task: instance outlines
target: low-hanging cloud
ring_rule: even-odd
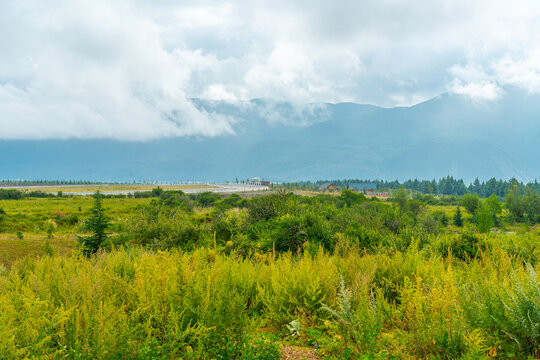
[[[107,138],[131,140],[143,140],[162,137],[194,135],[213,136],[233,132],[230,119],[199,111],[187,98],[186,91],[192,69],[188,66],[190,57],[197,59],[197,52],[184,51],[180,54],[165,50],[160,35],[160,26],[128,4],[103,1],[56,1],[54,5],[38,1],[12,2],[3,13],[0,26],[10,30],[1,37],[7,51],[0,54],[0,139],[89,138]]]
[[[140,140],[177,136],[234,134],[234,119],[196,109],[189,98],[239,102],[254,98],[267,98],[294,103],[298,108],[316,102],[352,101],[387,106],[410,105],[447,91],[491,101],[504,96],[504,86],[516,86],[532,92],[540,92],[540,42],[536,36],[540,31],[540,4],[535,0],[512,2],[506,0],[408,1],[378,0],[333,2],[320,0],[296,2],[280,0],[269,2],[216,1],[167,1],[129,0],[112,2],[104,0],[0,1],[0,139],[101,138]]]

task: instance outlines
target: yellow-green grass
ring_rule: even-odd
[[[216,186],[203,184],[165,185],[145,185],[112,184],[108,185],[83,185],[67,186],[63,185],[36,187],[11,187],[23,191],[40,191],[50,193],[55,193],[59,192],[68,193],[92,192],[99,191],[103,192],[114,191],[148,191],[159,186],[161,188],[165,190],[177,190],[200,189],[209,189],[216,188]]]
[[[0,200],[0,207],[6,212],[6,216],[0,223],[0,262],[7,266],[15,260],[27,256],[39,256],[44,254],[44,246],[50,232],[53,237],[49,242],[55,254],[62,255],[69,255],[76,246],[76,235],[83,234],[85,230],[80,227],[90,215],[90,210],[94,203],[94,198],[86,196],[78,196],[67,198],[27,198],[19,200]],[[113,226],[131,214],[137,206],[147,204],[152,200],[148,198],[108,198],[101,200],[107,212],[107,216],[112,220]],[[76,220],[72,222],[67,222],[70,216],[77,216]],[[16,233],[23,237],[21,241]]]
[[[74,213],[79,211],[79,205],[83,214],[87,213],[94,203],[94,198],[89,196],[75,196],[71,197],[60,198],[56,197],[52,198],[26,198],[18,200],[0,200],[0,208],[2,208],[8,213],[17,213],[30,215],[43,214],[55,215],[56,212]],[[111,215],[128,212],[138,205],[146,204],[152,200],[148,198],[105,198],[101,200]]]
[[[0,264],[7,266],[19,259],[26,257],[35,257],[44,255],[48,251],[60,256],[67,256],[71,254],[76,247],[76,240],[71,236],[61,235],[57,235],[50,239],[46,236],[27,233],[24,233],[22,239],[18,238],[15,234],[0,234]],[[51,250],[46,250],[47,242]]]
[[[6,218],[1,226],[4,230],[10,232],[23,231],[29,231],[39,233],[43,232],[42,226],[44,222],[53,221],[59,223],[65,218],[71,215],[77,215],[81,220],[89,216],[94,201],[93,197],[77,196],[68,198],[27,198],[19,200],[0,200],[0,206],[6,213]],[[108,216],[114,219],[118,219],[131,213],[137,206],[148,203],[152,200],[148,198],[112,198],[108,199],[103,199],[103,204],[107,211]],[[55,231],[63,232],[64,227],[60,226],[55,226]]]
[[[260,328],[275,329],[276,334],[289,333],[285,325],[295,320],[302,325],[298,335],[278,339],[283,345],[292,342],[296,345],[320,344],[319,354],[332,358],[369,359],[457,359],[517,358],[513,337],[524,343],[530,336],[526,329],[513,329],[514,321],[527,320],[524,304],[508,301],[519,295],[531,306],[539,306],[534,294],[538,281],[539,265],[528,267],[496,245],[492,250],[469,262],[422,253],[413,248],[403,253],[370,255],[352,250],[341,256],[322,253],[302,256],[284,255],[250,259],[244,259],[207,249],[199,249],[191,253],[176,250],[153,252],[141,249],[117,250],[88,259],[79,255],[68,259],[55,256],[17,263],[9,270],[0,270],[0,354],[9,359],[39,358],[124,359],[169,358],[212,359],[211,352],[239,343],[242,334],[257,334]],[[532,358],[540,354],[530,347],[525,349]],[[516,318],[504,317],[505,310]],[[324,305],[337,310],[332,314]],[[347,290],[339,290],[342,282]]]

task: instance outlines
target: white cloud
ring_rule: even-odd
[[[465,84],[458,80],[455,80],[451,87],[451,91],[457,94],[466,95],[475,100],[496,100],[503,94],[503,90],[496,84],[492,82],[487,81],[475,82],[470,82]]]
[[[0,74],[0,139],[31,138],[109,138],[133,140],[143,140],[160,137],[194,135],[213,136],[233,132],[229,120],[200,112],[187,99],[186,91],[191,73],[197,70],[203,57],[199,51],[166,52],[162,45],[158,25],[143,16],[127,4],[112,5],[108,2],[64,2],[58,1],[53,9],[48,4],[26,2],[27,8],[18,4],[11,5],[4,15],[9,27],[14,27],[18,43],[7,47],[8,51],[0,56],[1,67]],[[213,59],[209,56],[206,66],[211,65]],[[21,58],[27,61],[16,62]]]
[[[517,60],[515,60],[509,55],[506,56],[498,61],[494,66],[495,71],[499,80],[505,84],[517,86],[525,89],[531,92],[540,92],[540,47],[531,50],[524,56]]]
[[[475,99],[494,100],[503,95],[505,85],[517,86],[532,92],[540,92],[540,3],[535,0],[512,2],[505,0],[408,1],[378,0],[332,2],[323,0],[293,2],[282,0],[269,2],[169,0],[157,2],[146,0],[54,0],[45,2],[36,0],[0,1],[0,139],[39,138],[111,138],[133,140],[192,135],[214,136],[233,132],[233,120],[199,111],[188,101],[195,96],[213,100],[237,101],[261,97],[293,102],[299,110],[307,103],[350,101],[388,106],[409,105],[447,91],[468,95]]]
[[[223,84],[210,84],[202,94],[201,97],[205,99],[219,101],[224,101],[234,103],[239,101],[238,97],[231,91],[227,90]]]
[[[183,27],[187,28],[210,27],[216,27],[225,24],[230,19],[229,12],[230,8],[227,6],[204,6],[200,7],[192,6],[179,8],[174,11],[176,20],[181,23]]]

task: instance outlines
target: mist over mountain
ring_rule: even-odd
[[[514,177],[526,181],[540,177],[540,96],[513,88],[507,88],[498,100],[477,102],[467,96],[444,94],[415,106],[388,108],[350,103],[327,104],[323,103],[303,106],[263,99],[231,103],[192,99],[197,108],[208,113],[229,118],[235,134],[212,137],[175,137],[142,142],[132,142],[109,140],[42,140],[0,141],[0,179],[86,179],[110,181],[127,181],[137,179],[169,181],[189,180],[220,181],[257,176],[276,181],[310,180],[343,178],[402,179],[414,178],[429,179],[451,175],[465,180]]]

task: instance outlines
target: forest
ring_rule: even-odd
[[[481,197],[488,197],[494,194],[499,197],[504,198],[516,183],[523,193],[529,188],[540,194],[540,184],[537,180],[525,183],[514,178],[507,180],[492,178],[486,181],[481,181],[477,178],[467,186],[463,179],[455,179],[452,175],[435,180],[424,180],[412,179],[401,182],[397,180],[392,181],[380,180],[351,179],[323,180],[314,182],[308,181],[289,183],[284,184],[288,188],[317,189],[322,183],[332,183],[337,186],[346,188],[347,184],[354,183],[374,183],[379,190],[404,188],[414,190],[425,194],[448,195],[463,195],[467,193],[475,194]]]

